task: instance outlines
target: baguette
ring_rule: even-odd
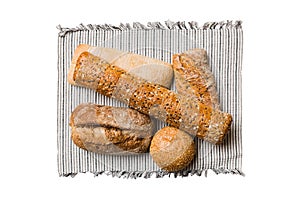
[[[176,88],[178,93],[191,98],[196,98],[201,102],[216,109],[220,109],[220,106],[215,82],[214,77],[209,68],[206,50],[202,49],[194,49],[183,53],[173,55],[173,66],[175,77],[175,82]]]
[[[72,132],[72,140],[78,147],[95,153],[120,155],[138,153],[144,153],[148,151],[152,136],[153,124],[149,117],[134,110],[129,108],[123,108],[104,106],[93,104],[81,104],[75,108],[70,117],[70,124]]]
[[[144,114],[150,115],[169,124],[169,125],[189,133],[207,141],[216,144],[221,143],[231,124],[232,118],[230,114],[222,112],[204,104],[193,98],[187,98],[181,95],[175,93],[160,85],[151,83],[141,78],[135,76],[116,66],[111,65],[100,57],[95,56],[88,52],[83,52],[78,57],[75,65],[71,66],[69,73],[71,79],[70,83],[79,86],[87,87],[93,89],[102,94],[109,97],[112,97],[125,103],[130,107]]]
[[[165,87],[169,88],[171,84],[173,76],[173,70],[171,64],[155,59],[136,54],[131,53],[117,50],[117,49],[90,46],[85,44],[80,44],[76,49],[72,61],[72,65],[76,65],[77,60],[79,56],[82,52],[88,52],[96,56],[101,58],[111,65],[115,65],[129,73],[140,77],[150,82],[161,85]],[[72,77],[68,77],[69,79],[69,83],[73,81]],[[74,67],[70,68],[74,70]]]

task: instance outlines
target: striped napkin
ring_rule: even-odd
[[[96,176],[102,174],[111,175],[115,177],[133,178],[142,177],[147,178],[151,177],[202,175],[211,170],[217,174],[222,173],[238,174],[243,175],[242,168],[242,97],[241,72],[242,68],[243,36],[241,21],[233,21],[211,22],[200,25],[196,22],[177,22],[167,21],[163,23],[150,21],[147,25],[136,22],[132,24],[122,23],[118,26],[108,24],[98,25],[80,25],[74,28],[68,28],[57,26],[59,30],[58,37],[58,59],[57,120],[58,170],[59,176],[74,176],[79,173],[91,172]],[[67,74],[74,51],[79,44],[88,44],[94,46],[108,47],[130,52],[162,60],[171,63],[172,55],[195,48],[204,48],[207,52],[210,66],[215,77],[222,111],[232,114],[233,118],[231,129],[223,144],[219,145],[214,145],[195,138],[197,153],[192,163],[184,169],[178,172],[167,172],[160,169],[153,161],[148,153],[137,155],[120,156],[112,155],[102,155],[80,149],[71,140],[69,121],[70,114],[77,105],[88,102],[112,106],[127,107],[120,102],[85,88],[73,86],[67,83]],[[157,131],[167,125],[163,122],[155,121]],[[170,89],[176,91],[174,82]]]

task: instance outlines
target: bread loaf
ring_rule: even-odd
[[[175,82],[176,88],[178,93],[191,98],[196,98],[202,103],[212,107],[215,109],[220,109],[216,86],[213,74],[212,73],[209,68],[206,50],[202,49],[194,49],[183,53],[173,55],[173,66],[175,77]]]
[[[161,85],[165,87],[169,88],[171,84],[173,76],[173,71],[172,66],[168,63],[155,59],[136,54],[131,53],[117,50],[117,49],[90,46],[85,44],[80,44],[76,49],[72,61],[72,65],[76,65],[77,60],[79,56],[82,52],[88,52],[96,56],[101,58],[111,65],[117,66],[127,72],[142,78],[150,82]],[[69,82],[72,82],[72,77],[69,77]],[[72,66],[71,69],[75,69]]]
[[[155,134],[151,142],[150,149],[150,153],[154,161],[158,166],[164,170],[169,171],[178,171],[184,168],[193,160],[195,153],[195,145],[192,137],[184,132],[172,127],[164,127]]]
[[[230,114],[222,112],[202,103],[194,98],[187,98],[181,95],[175,93],[160,85],[151,83],[145,80],[128,73],[124,70],[116,66],[111,65],[101,58],[93,55],[87,52],[83,52],[78,57],[75,65],[72,65],[69,74],[69,82],[75,85],[87,87],[93,89],[106,96],[115,98],[125,103],[134,109],[144,114],[148,114],[169,124],[174,127],[189,133],[207,141],[213,143],[221,143],[231,124],[232,118]]]
[[[153,124],[149,117],[134,110],[129,108],[123,108],[104,106],[93,104],[81,104],[75,108],[70,117],[70,124],[72,131],[72,140],[77,146],[83,149],[97,153],[106,154],[122,154],[143,153],[148,151],[152,136]]]

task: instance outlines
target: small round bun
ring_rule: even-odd
[[[156,133],[153,138],[151,142],[150,149],[150,153],[154,161],[158,166],[164,170],[171,172],[178,171],[184,168],[193,160],[195,153],[195,145],[192,137],[186,133],[176,128],[170,127],[169,126],[163,128]]]

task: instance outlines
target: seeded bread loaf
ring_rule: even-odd
[[[208,105],[216,109],[220,109],[216,86],[213,74],[212,73],[209,68],[206,50],[202,49],[194,49],[183,53],[173,55],[173,66],[175,77],[175,82],[176,88],[178,93],[191,98],[195,98],[204,104]]]
[[[173,76],[173,71],[172,66],[168,63],[159,60],[128,52],[120,51],[116,49],[90,46],[85,44],[80,44],[76,49],[72,61],[72,65],[76,65],[77,59],[79,55],[83,52],[88,52],[96,56],[101,58],[111,65],[117,66],[122,69],[132,74],[140,77],[150,82],[161,85],[165,87],[169,88],[171,84]],[[72,82],[72,77],[69,77],[69,82]]]
[[[71,66],[69,73],[69,82],[74,85],[86,87],[93,89],[102,94],[109,97],[112,97],[125,103],[134,109],[144,114],[148,114],[169,124],[174,127],[189,133],[212,143],[221,143],[231,124],[232,118],[230,114],[222,112],[202,103],[195,98],[187,98],[181,95],[175,93],[160,85],[151,83],[145,80],[135,76],[116,66],[111,65],[100,57],[95,56],[88,52],[83,52],[77,57],[76,64]]]
[[[176,128],[170,127],[164,127],[155,134],[151,142],[150,149],[150,153],[154,161],[158,166],[164,170],[169,171],[178,171],[184,168],[193,160],[195,153],[195,145],[192,137],[186,133]]]
[[[152,136],[153,124],[148,116],[129,108],[124,108],[104,106],[93,104],[81,104],[75,108],[70,117],[70,124],[72,131],[72,140],[77,146],[83,149],[97,153],[106,154],[122,154],[143,153],[148,151]]]

